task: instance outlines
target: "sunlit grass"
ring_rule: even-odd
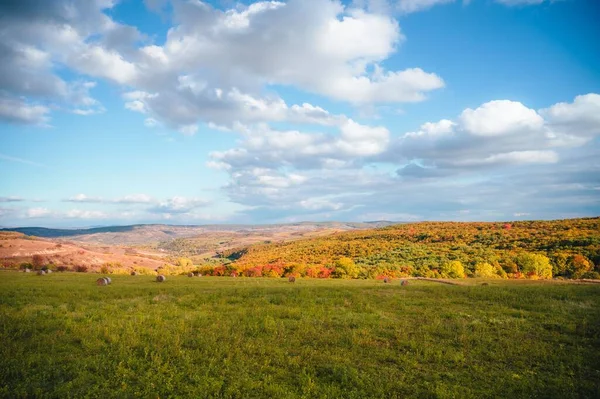
[[[318,280],[300,279],[293,285],[284,279],[199,277],[169,277],[165,283],[156,283],[150,276],[114,276],[111,286],[95,286],[97,275],[60,273],[44,276],[6,272],[0,274],[0,395],[4,397],[236,397],[307,397],[473,397],[600,397],[600,286],[489,281],[490,285],[450,286],[414,281],[402,288],[397,280],[390,284],[372,280]]]

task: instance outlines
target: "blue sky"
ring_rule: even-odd
[[[135,0],[25,1],[11,0],[0,5],[0,176],[0,226],[69,227],[141,223],[210,224],[215,223],[271,223],[326,220],[509,220],[597,216],[600,212],[600,40],[600,4],[593,0],[380,0],[344,2],[325,0],[292,0],[285,2],[202,2],[195,0]]]

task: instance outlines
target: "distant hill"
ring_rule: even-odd
[[[59,229],[36,227],[5,228],[0,231],[10,231],[22,233],[28,236],[33,236],[45,238],[67,238],[72,241],[110,245],[136,245],[154,243],[218,232],[230,232],[255,234],[284,232],[330,230],[343,231],[387,226],[398,222],[380,221],[373,222],[304,222],[285,224],[259,225],[180,225],[146,224],[122,226],[112,226],[81,229]]]

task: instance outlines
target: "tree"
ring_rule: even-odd
[[[454,260],[456,261],[451,261],[445,264],[441,267],[441,271],[442,277],[457,278],[465,278],[465,271],[463,266],[461,262]]]
[[[360,269],[354,262],[351,258],[345,257],[341,257],[334,262],[335,269],[331,275],[335,278],[357,278],[360,271]]]
[[[578,255],[571,256],[568,260],[567,265],[567,269],[571,277],[577,279],[582,278],[582,276],[593,269],[591,262],[587,258],[583,256],[578,254]]]
[[[553,275],[558,276],[567,276],[569,273],[567,264],[569,255],[562,252],[556,252],[551,255],[551,261],[553,268]]]
[[[33,255],[32,262],[34,269],[41,269],[44,265],[45,264],[43,256],[36,254],[37,255]]]
[[[526,253],[519,254],[516,259],[516,262],[521,271],[531,277],[536,276],[534,277],[545,279],[552,279],[552,267],[549,258],[545,256],[540,254]]]
[[[476,264],[475,269],[475,277],[488,278],[497,278],[499,277],[494,267],[490,264],[486,262],[481,262]]]

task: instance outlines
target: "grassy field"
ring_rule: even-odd
[[[469,280],[470,286],[450,286],[416,280],[403,288],[397,280],[388,285],[376,280],[299,280],[293,285],[282,279],[168,277],[168,281],[160,284],[145,276],[114,276],[112,286],[96,287],[97,275],[60,273],[45,276],[3,271],[0,275],[0,397],[86,397],[294,398],[352,398],[387,397],[462,398],[511,397],[600,398],[600,286],[551,283],[494,280],[482,287],[477,280]]]

